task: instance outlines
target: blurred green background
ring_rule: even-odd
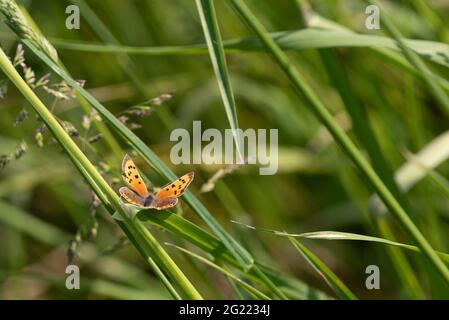
[[[220,167],[203,165],[171,165],[169,133],[176,128],[192,129],[192,120],[201,120],[203,128],[227,129],[229,125],[207,50],[194,55],[180,47],[168,52],[135,55],[83,51],[80,43],[111,44],[141,47],[182,46],[205,43],[195,2],[190,0],[74,1],[81,9],[80,30],[68,30],[65,26],[67,1],[20,1],[41,31],[55,46],[62,61],[75,79],[85,80],[85,87],[114,114],[120,116],[124,110],[163,93],[174,92],[173,98],[161,105],[152,107],[155,112],[145,117],[128,115],[136,133],[178,176],[194,169],[196,178],[190,187],[218,221],[258,259],[332,296],[332,291],[286,239],[248,229],[230,222],[235,220],[261,227],[297,233],[330,230],[385,237],[376,221],[378,217],[370,199],[373,193],[304,102],[291,88],[290,84],[269,55],[259,50],[248,52],[229,52],[227,60],[241,128],[279,128],[279,170],[275,176],[260,176],[253,166],[243,167],[219,180],[211,192],[199,194],[201,187]],[[169,295],[133,247],[123,240],[123,234],[101,206],[93,210],[91,191],[58,145],[52,142],[50,132],[43,132],[44,145],[40,148],[34,139],[41,124],[25,100],[11,83],[0,105],[0,155],[9,155],[24,140],[28,146],[26,154],[0,168],[0,298],[5,299],[153,299],[170,299]],[[374,169],[389,167],[384,173],[391,177],[407,160],[407,154],[419,152],[447,131],[448,118],[417,76],[368,46],[339,48],[289,50],[288,55],[334,116],[366,156],[383,164]],[[449,295],[436,273],[419,253],[402,252],[415,278],[405,276],[393,251],[385,245],[367,242],[304,240],[307,247],[325,262],[358,297],[368,299],[445,298]],[[449,139],[429,151],[432,176],[421,176],[401,198],[410,216],[436,250],[448,252],[449,214],[447,184]],[[448,1],[418,1],[384,1],[397,27],[406,38],[448,43],[449,35],[445,23],[449,16]],[[41,98],[57,117],[74,125],[80,135],[74,139],[117,191],[119,185],[121,155],[112,153],[103,140],[95,143],[85,142],[98,133],[93,125],[88,131],[83,126],[83,112],[75,99],[57,101],[44,91],[38,91]],[[385,36],[385,30],[365,29],[366,5],[363,1],[335,0],[311,0],[311,9],[317,15],[359,33]],[[300,0],[262,1],[246,0],[249,6],[270,32],[304,28]],[[222,275],[169,248],[170,254],[197,288],[208,298],[234,298],[232,289]],[[225,0],[214,2],[223,40],[252,35]],[[67,251],[81,255],[73,260],[81,269],[81,290],[66,290]],[[11,58],[16,54],[17,38],[3,23],[0,27],[1,46]],[[380,267],[381,290],[367,290],[365,268],[373,264]],[[25,61],[38,78],[51,71],[25,48]],[[398,242],[411,243],[387,213],[382,219]],[[150,168],[136,158],[142,172],[155,185],[166,184]],[[152,228],[159,241],[182,245],[182,240],[162,230]],[[203,227],[204,223],[182,203],[183,217]],[[447,64],[429,63],[430,68],[444,78],[448,75]],[[16,118],[24,108],[30,114],[18,124]],[[50,80],[56,84],[60,79],[52,73]],[[77,233],[83,240],[71,245]],[[432,160],[442,154],[436,164]]]

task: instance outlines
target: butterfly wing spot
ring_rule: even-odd
[[[168,184],[162,188],[161,189],[155,196],[156,199],[162,201],[168,198],[176,198],[181,196],[189,185],[193,179],[193,172],[191,172],[179,178],[174,182]]]

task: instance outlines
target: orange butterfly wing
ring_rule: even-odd
[[[126,154],[123,160],[122,165],[122,173],[124,181],[128,184],[131,189],[137,193],[140,197],[145,197],[149,195],[147,188],[136,167],[132,159]]]
[[[162,201],[169,198],[176,198],[180,196],[184,193],[186,189],[192,181],[194,177],[194,172],[189,172],[176,180],[176,181],[170,183],[163,187],[157,192],[155,196],[155,200]]]
[[[126,187],[123,187],[119,189],[120,196],[124,199],[129,203],[139,207],[144,207],[145,201],[145,199]]]
[[[122,163],[122,172],[123,178],[130,188],[124,187],[120,188],[119,192],[122,198],[134,205],[141,207],[154,208],[152,209],[163,210],[175,206],[178,202],[178,197],[181,196],[192,181],[194,177],[194,171],[186,174],[175,181],[161,188],[154,196],[149,192],[132,159],[126,154]]]

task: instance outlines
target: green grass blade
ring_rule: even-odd
[[[243,161],[243,156],[240,151],[241,150],[239,137],[237,129],[239,128],[237,116],[236,106],[226,62],[222,41],[215,12],[213,1],[209,0],[196,0],[197,7],[200,17],[204,34],[214,70],[229,123],[232,130],[237,152],[238,159]]]
[[[392,39],[384,36],[363,34],[359,34],[349,30],[342,30],[330,29],[324,30],[312,27],[299,30],[288,30],[269,33],[269,36],[284,50],[295,50],[333,48],[343,47],[354,48],[372,48],[387,49],[399,52],[400,50]],[[129,46],[114,44],[100,44],[61,39],[59,38],[50,38],[55,47],[62,49],[90,52],[113,53],[125,53],[131,55],[145,55],[149,56],[168,55],[203,55],[208,53],[207,44],[198,44],[179,46],[151,46],[147,47]],[[449,63],[443,56],[449,56],[449,45],[441,42],[424,40],[404,39],[405,43],[418,54],[428,60],[443,66],[449,67]],[[256,37],[244,37],[240,38],[223,40],[222,44],[227,54],[231,54],[260,51],[264,50],[263,45],[258,41]]]
[[[125,233],[132,243],[143,243],[142,239],[150,240],[137,247],[138,250],[152,269],[156,275],[161,281],[175,300],[182,300],[181,296],[153,258],[151,257],[150,252],[151,251],[160,264],[166,266],[166,268],[174,268],[168,274],[172,277],[173,281],[178,283],[188,299],[193,299],[202,300],[201,296],[177,266],[171,259],[148,230],[140,237],[137,231],[136,233],[132,227],[124,228]],[[135,229],[139,229],[144,228],[141,224],[133,223]],[[146,249],[147,245],[152,248],[150,250]],[[118,222],[119,225],[124,222]],[[124,223],[125,227],[128,224]]]
[[[407,43],[403,38],[399,30],[397,29],[387,13],[382,9],[382,22],[386,29],[389,34],[394,38],[401,49],[404,55],[407,59],[419,72],[428,86],[430,91],[435,98],[440,104],[447,115],[449,115],[449,97],[445,93],[441,87],[434,81],[432,72],[429,69],[417,54],[411,49]],[[382,8],[377,1],[367,0],[368,3],[375,5]],[[443,52],[440,56],[447,58],[449,55]]]
[[[171,232],[185,239],[202,250],[213,256],[215,261],[222,261],[243,271],[245,271],[239,263],[227,249],[221,241],[206,231],[180,216],[166,211],[155,214],[150,210],[144,210],[137,215],[138,219],[155,225]],[[275,293],[277,293],[270,283],[287,288],[295,293],[294,297],[298,299],[327,299],[328,297],[321,292],[291,277],[282,274],[260,263],[255,262],[255,266],[269,279],[268,283],[266,278],[262,277],[258,271],[253,268],[246,273],[252,280],[264,285]],[[282,297],[283,295],[276,294]]]
[[[55,47],[59,49],[65,50],[85,52],[104,53],[108,53],[112,54],[123,53],[130,55],[156,56],[185,55],[204,55],[208,54],[207,44],[175,46],[132,46],[124,45],[102,44],[72,40],[68,40],[59,38],[49,37],[50,40]],[[237,49],[235,50],[228,49],[226,45],[226,41],[223,42],[226,49],[226,53],[240,53],[241,51]]]
[[[158,213],[157,215],[152,214],[152,211],[143,210],[141,216],[140,216],[143,221],[157,222],[156,225],[163,227],[186,239],[214,256],[216,260],[222,260],[235,266],[235,260],[230,259],[229,252],[225,250],[222,243],[215,239],[198,227],[190,222],[177,215],[173,214]],[[287,297],[273,282],[257,264],[254,264],[250,270],[251,274],[255,276],[270,290],[281,299],[287,299]],[[247,270],[243,268],[242,270],[246,272]]]
[[[252,295],[257,299],[268,300],[272,299],[260,291],[256,288],[247,283],[229,271],[222,267],[203,257],[188,250],[173,244],[167,243],[165,244],[175,248],[192,257],[217,270],[226,276],[230,278],[240,285]]]
[[[312,28],[295,31],[283,31],[269,34],[283,50],[296,50],[341,47],[366,47],[418,77],[422,78],[421,73],[397,52],[399,49],[392,40],[387,37],[359,34],[348,29],[344,29],[336,24],[328,24],[325,19],[315,14],[310,20]],[[138,47],[118,45],[107,45],[52,38],[52,44],[61,49],[89,52],[118,53],[126,53],[130,55],[164,56],[171,55],[203,55],[208,53],[207,46],[203,44],[199,44],[180,46],[164,46]],[[423,57],[441,65],[449,66],[448,60],[443,58],[449,54],[449,45],[438,42],[407,39],[406,44]],[[252,37],[241,38],[223,41],[223,46],[227,55],[264,50],[256,38]],[[438,82],[445,91],[449,93],[449,82],[437,74],[432,74],[433,79]],[[317,28],[326,28],[322,30]]]
[[[288,232],[256,227],[239,222],[233,220],[233,222],[253,230],[257,230],[265,232],[279,236],[291,238],[291,237],[300,238],[316,239],[327,240],[352,240],[363,241],[376,242],[386,244],[403,248],[413,251],[418,252],[423,252],[416,246],[410,245],[378,237],[369,236],[351,233],[332,231],[322,231],[303,233],[288,233]],[[442,252],[437,252],[437,254],[445,261],[449,263],[449,254]]]
[[[337,296],[341,299],[352,300],[357,300],[357,298],[350,290],[325,264],[306,247],[301,243],[292,237],[288,237],[290,241],[293,245],[300,253],[306,260],[318,273],[335,292]]]
[[[285,236],[291,237],[291,236],[311,239],[330,240],[342,240],[363,241],[380,243],[399,247],[416,252],[422,252],[418,247],[382,238],[351,233],[332,231],[319,231],[317,232],[313,232],[297,234],[285,234]],[[442,252],[436,252],[446,263],[449,263],[449,254]]]
[[[399,49],[396,44],[396,50],[394,51],[389,48],[370,46],[369,49],[383,58],[387,58],[389,61],[420,78],[420,79],[424,80],[422,74],[398,52]],[[308,21],[309,27],[334,31],[345,32],[353,34],[358,34],[353,31],[343,26],[318,15],[313,13]],[[433,79],[439,83],[443,87],[446,92],[449,92],[449,82],[444,78],[436,74],[432,74]],[[406,40],[409,46],[413,48],[418,54],[419,49],[413,46],[412,41]],[[424,48],[428,48],[432,51],[433,44],[421,46]],[[438,56],[438,50],[436,50],[430,55]],[[426,55],[424,51],[421,53],[424,58]]]
[[[437,35],[439,39],[445,42],[449,41],[449,33],[443,20],[439,15],[439,13],[435,12],[425,0],[415,0],[411,2],[411,5],[415,7],[417,12],[423,17],[424,17],[429,24]]]
[[[442,276],[449,287],[449,270],[434,251],[432,247],[416,226],[390,191],[385,185],[374,170],[344,131],[338,125],[331,114],[323,104],[313,90],[298,71],[291,63],[286,55],[267,33],[264,27],[245,4],[242,0],[231,0],[232,5],[242,18],[257,35],[267,48],[268,52],[272,54],[274,60],[285,73],[297,91],[304,97],[311,109],[332,135],[334,139],[352,161],[369,184],[377,193],[401,226],[418,245],[425,254],[429,261]]]

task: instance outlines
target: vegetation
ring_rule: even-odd
[[[448,181],[449,135],[446,125],[449,113],[449,32],[444,23],[449,15],[449,5],[437,0],[389,1],[284,0],[275,2],[250,0],[142,1],[28,1],[0,0],[0,11],[5,22],[0,28],[0,245],[0,297],[4,299],[386,299],[449,299]],[[173,164],[170,157],[172,131],[181,127],[191,132],[194,120],[202,120],[202,129],[279,129],[278,168],[276,175],[260,175],[258,166],[244,162],[238,132],[232,135],[241,164]],[[195,171],[195,179],[176,207],[161,211],[137,208],[121,200],[117,190],[123,185],[121,163],[126,153],[132,156],[149,186],[162,186],[189,171]],[[79,291],[66,289],[66,266],[79,265],[81,277]],[[367,289],[368,266],[379,266],[380,289]],[[80,8],[79,29],[66,27],[73,12],[66,8]],[[366,8],[379,8],[380,29],[367,28],[375,12]]]

